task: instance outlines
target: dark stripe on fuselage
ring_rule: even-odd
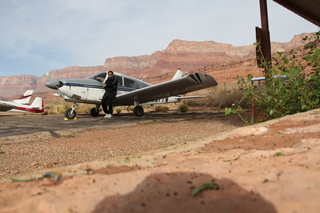
[[[189,75],[189,76],[197,82],[202,84],[202,81],[198,73],[193,74]]]
[[[202,85],[202,81],[200,77],[199,73],[195,73],[195,74],[199,80]]]
[[[103,89],[104,91],[104,88],[100,85],[83,84],[76,83],[63,83],[64,86],[68,86],[81,87],[88,88]],[[130,88],[119,86],[118,87],[118,91],[124,91],[129,92],[135,90],[134,88]]]
[[[66,86],[70,86],[81,87],[90,88],[105,89],[100,85],[96,85],[86,84],[72,83],[67,83],[63,82],[63,85]]]

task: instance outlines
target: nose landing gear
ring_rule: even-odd
[[[72,108],[67,109],[64,114],[65,116],[65,118],[69,119],[73,119],[77,116],[76,115],[75,109],[79,107],[78,106],[75,102],[72,106]]]

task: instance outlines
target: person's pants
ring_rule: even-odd
[[[101,104],[105,113],[108,114],[113,114],[113,102],[116,95],[116,93],[117,92],[113,91],[108,92],[110,91],[106,92],[105,92],[102,99]]]

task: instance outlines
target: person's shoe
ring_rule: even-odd
[[[109,118],[109,115],[111,114],[107,114],[103,117],[105,118]]]
[[[108,114],[107,118],[112,118],[113,117],[112,114]]]

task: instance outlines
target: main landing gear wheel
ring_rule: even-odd
[[[138,106],[134,107],[134,115],[138,117],[140,117],[144,114],[144,110],[142,106]]]
[[[90,111],[91,116],[94,117],[98,116],[99,114],[99,110],[96,110],[96,108],[94,106]]]
[[[67,119],[74,119],[76,117],[76,113],[74,109],[70,108],[66,110],[64,114]]]

